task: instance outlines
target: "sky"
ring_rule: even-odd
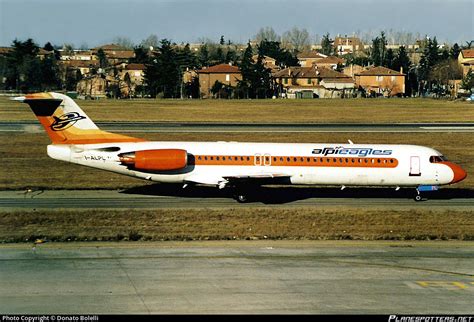
[[[56,45],[69,44],[92,47],[111,42],[117,37],[125,37],[137,44],[152,34],[157,35],[159,39],[166,38],[178,43],[196,43],[205,37],[218,42],[221,35],[235,43],[245,43],[250,39],[263,27],[271,27],[280,35],[293,27],[305,28],[313,38],[329,33],[333,37],[337,35],[367,34],[389,29],[434,37],[440,42],[465,44],[465,41],[474,40],[474,0],[282,0],[91,0],[0,0],[0,46],[9,46],[14,39],[25,40],[29,37],[42,46],[48,41]]]

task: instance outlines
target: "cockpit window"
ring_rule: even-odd
[[[443,156],[431,156],[429,160],[431,164],[432,163],[437,163],[445,161],[448,161],[446,160],[448,159]]]

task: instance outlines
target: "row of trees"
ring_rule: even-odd
[[[48,52],[42,60],[38,55],[40,50],[39,46],[37,46],[31,38],[23,42],[15,39],[12,44],[12,50],[2,57],[0,57],[0,76],[3,80],[3,86],[7,89],[12,89],[25,92],[32,91],[40,91],[61,88],[60,71],[59,66],[57,62],[59,58],[58,54],[50,43],[45,44],[43,49]]]
[[[270,28],[262,28],[256,36],[261,41],[253,48],[249,43],[244,51],[238,50],[236,45],[222,36],[217,43],[207,39],[197,52],[191,50],[189,44],[177,46],[166,39],[159,41],[156,36],[150,36],[139,45],[134,47],[135,57],[131,62],[145,64],[145,86],[140,89],[143,93],[152,97],[160,96],[167,97],[199,97],[199,83],[195,80],[183,84],[183,71],[191,70],[222,63],[230,63],[240,67],[243,79],[235,89],[226,88],[224,84],[215,84],[212,91],[217,93],[234,89],[238,97],[271,97],[275,91],[272,84],[270,71],[263,64],[264,55],[275,59],[278,66],[282,67],[299,65],[296,56],[304,47],[306,35],[296,28],[288,32],[287,39],[293,39],[292,47],[279,41],[280,37]],[[381,33],[373,39],[370,51],[365,56],[345,55],[348,64],[383,66],[395,70],[402,70],[407,75],[406,94],[433,92],[443,94],[449,87],[448,80],[462,78],[462,73],[456,60],[462,48],[456,44],[449,48],[440,49],[436,37],[426,39],[422,46],[421,59],[417,65],[413,64],[405,47],[401,46],[396,50],[387,47],[388,42],[385,33]],[[76,83],[83,77],[77,69],[62,69],[58,63],[60,53],[48,42],[43,48],[47,53],[41,60],[38,56],[40,49],[31,38],[23,42],[16,40],[12,42],[12,50],[0,59],[0,76],[3,80],[4,88],[25,91],[38,91],[56,89],[74,90]],[[322,53],[329,55],[334,54],[334,49],[328,33],[321,38]],[[105,53],[99,49],[97,53],[100,69],[113,68],[109,66]],[[470,80],[463,81],[463,86],[469,89]],[[253,59],[254,54],[259,58]]]
[[[263,64],[263,56],[269,56],[275,58],[279,66],[295,66],[298,62],[297,58],[290,51],[281,48],[279,42],[263,40],[255,51],[249,43],[243,54],[230,54],[229,44],[224,42],[223,36],[220,43],[209,52],[209,47],[204,44],[196,54],[190,50],[189,44],[182,47],[175,46],[167,39],[162,39],[151,55],[145,54],[146,50],[143,46],[134,47],[135,55],[134,62],[146,64],[145,75],[146,91],[152,98],[161,94],[164,98],[177,97],[199,97],[199,85],[196,79],[187,83],[182,83],[182,76],[185,71],[222,63],[231,63],[238,66],[242,73],[243,79],[238,85],[237,92],[242,93],[241,97],[258,98],[268,97],[272,95],[271,73]],[[226,88],[224,84],[214,84],[212,91],[216,93],[235,89]],[[254,62],[253,55],[258,53],[258,58]],[[219,56],[218,53],[226,53]]]
[[[400,46],[397,51],[387,47],[388,42],[385,33],[381,32],[378,36],[374,38],[367,57],[362,56],[356,57],[349,55],[348,62],[358,64],[363,66],[367,65],[382,66],[398,71],[402,71],[407,75],[406,84],[406,93],[409,97],[413,94],[422,95],[433,92],[437,95],[443,95],[448,94],[449,88],[449,80],[456,79],[460,79],[463,77],[462,70],[457,61],[460,52],[463,49],[456,43],[450,48],[444,45],[441,50],[436,38],[426,38],[420,45],[422,51],[420,60],[418,64],[414,64],[411,60],[405,46]]]

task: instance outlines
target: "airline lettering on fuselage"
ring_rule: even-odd
[[[384,156],[391,155],[393,151],[391,150],[383,150],[368,148],[346,148],[341,146],[339,147],[326,147],[322,149],[313,149],[312,154],[320,154],[325,156],[330,155],[341,155],[354,156],[363,157],[371,155],[372,156]]]

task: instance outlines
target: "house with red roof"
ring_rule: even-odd
[[[354,81],[351,77],[327,67],[321,67],[314,65],[311,67],[292,67],[286,68],[274,74],[273,77],[279,89],[280,95],[292,98],[305,97],[330,98],[343,97],[350,96],[354,90]]]
[[[121,63],[128,63],[131,59],[135,57],[134,50],[122,47],[122,46],[114,44],[107,44],[92,49],[92,54],[96,55],[101,48],[104,52],[110,65],[113,65]]]
[[[326,58],[329,56],[320,53],[316,51],[307,51],[309,52],[304,52],[297,55],[298,62],[300,66],[305,67],[310,67],[320,60],[324,58]]]
[[[201,98],[209,98],[213,96],[211,90],[215,83],[218,82],[230,87],[237,87],[238,82],[242,80],[242,75],[240,69],[236,66],[228,64],[221,64],[208,67],[202,69],[197,71],[199,82]]]
[[[372,93],[376,95],[382,95],[387,97],[405,94],[405,74],[382,66],[377,67],[373,67],[355,74],[355,82],[357,87],[366,91],[366,93]]]
[[[470,70],[474,71],[474,49],[464,49],[459,53],[458,60],[459,63],[462,68],[463,72],[463,77],[467,76],[466,75],[469,71]]]

